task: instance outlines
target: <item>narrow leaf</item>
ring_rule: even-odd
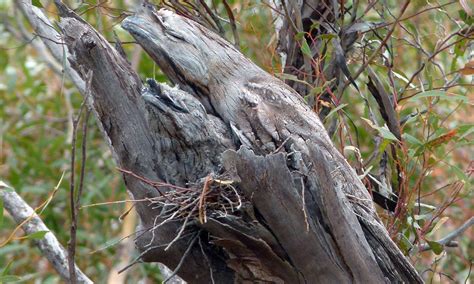
[[[443,249],[443,245],[437,242],[433,241],[427,241],[427,242],[429,246],[436,255],[438,255],[442,253]]]
[[[43,6],[41,2],[39,1],[41,0],[32,0],[32,5],[37,7],[39,8],[43,8]]]
[[[49,232],[50,231],[39,231],[35,232],[25,237],[28,239],[34,239],[39,240],[44,238],[45,234]]]
[[[308,82],[298,79],[297,76],[291,74],[281,73],[282,74],[277,74],[280,79],[283,80],[288,80],[293,81],[304,84],[311,87],[313,86],[308,83]]]
[[[430,234],[431,235],[437,231],[448,219],[449,221],[449,217],[442,217],[436,224],[431,231]]]
[[[400,242],[399,241],[400,248],[401,248],[403,252],[408,253],[413,246],[411,242],[410,242],[408,238],[403,235],[401,235]]]
[[[403,136],[403,139],[407,141],[411,144],[421,146],[419,145],[423,145],[423,144],[420,140],[413,136],[407,133],[403,133],[402,138]]]
[[[0,275],[1,276],[6,276],[8,274],[11,267],[13,263],[13,260],[11,260],[3,269]]]
[[[306,40],[304,38],[302,41],[301,49],[302,53],[310,58],[312,58],[312,55],[311,50]]]
[[[450,141],[457,133],[457,131],[455,128],[447,133],[433,139],[426,143],[426,147],[431,148],[435,147]]]
[[[372,123],[369,119],[363,118],[362,118],[370,127],[378,131],[379,133],[383,138],[388,140],[399,141],[396,137],[386,126],[382,127],[380,127]]]
[[[18,276],[12,275],[7,275],[3,276],[0,276],[0,283],[16,282],[21,280],[22,279]]]
[[[4,215],[4,208],[3,199],[0,199],[0,227],[1,229],[3,225]]]
[[[348,105],[349,104],[340,104],[340,105],[330,111],[326,117],[324,118],[324,122],[325,121],[335,113],[337,112]]]
[[[416,95],[409,99],[409,100],[413,100],[421,98],[436,97],[441,98],[439,99],[444,99],[452,101],[453,100],[460,100],[464,102],[468,102],[468,98],[465,96],[449,93],[448,93],[444,91],[433,90],[431,91],[424,92]]]

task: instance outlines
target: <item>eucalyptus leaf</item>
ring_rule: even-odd
[[[21,280],[21,277],[13,275],[3,275],[5,276],[0,276],[0,283],[3,283],[16,282]]]
[[[340,110],[347,106],[349,104],[340,104],[340,105],[330,111],[326,117],[325,116],[324,121],[327,121],[327,119]]]
[[[428,98],[432,97],[449,100],[452,101],[456,100],[460,100],[464,102],[468,102],[468,97],[460,95],[450,93],[448,94],[447,92],[438,90],[431,90],[433,91],[428,91],[420,93],[414,96],[409,99],[411,101],[422,98]]]
[[[403,139],[407,141],[411,144],[414,145],[419,145],[417,146],[423,145],[423,143],[415,137],[407,133],[403,133],[402,135]]]
[[[306,40],[304,39],[302,40],[301,49],[302,53],[310,58],[312,58],[312,55],[311,50]]]
[[[40,0],[32,0],[32,5],[37,7],[40,8],[44,8]]]
[[[396,137],[386,126],[380,127],[371,122],[370,120],[362,117],[361,119],[365,121],[370,127],[378,131],[381,136],[385,139],[395,141],[399,141]]]
[[[45,234],[49,232],[50,231],[39,231],[35,232],[25,237],[28,239],[32,239],[39,240],[44,238]]]
[[[435,225],[431,231],[430,231],[429,235],[431,235],[441,228],[441,227],[445,222],[449,220],[449,217],[442,217]]]
[[[442,253],[444,249],[442,244],[439,243],[435,241],[427,241],[428,245],[435,254],[438,255]]]
[[[3,199],[0,199],[0,228],[2,228],[4,219],[4,208]]]

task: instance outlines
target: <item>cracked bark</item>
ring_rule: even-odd
[[[166,10],[156,11],[146,4],[140,12],[124,20],[122,25],[136,40],[168,76],[174,87],[150,81],[145,86],[126,61],[98,32],[63,6],[60,26],[72,56],[68,59],[72,67],[83,77],[83,70],[93,70],[92,87],[93,107],[109,141],[119,167],[151,180],[161,181],[180,186],[199,183],[208,175],[225,176],[234,181],[246,202],[237,214],[222,216],[208,212],[207,222],[191,221],[186,234],[165,251],[166,246],[176,235],[182,224],[170,222],[155,230],[150,230],[156,223],[160,208],[154,208],[145,202],[138,202],[136,206],[141,222],[136,243],[145,261],[163,263],[172,269],[177,266],[190,243],[194,244],[177,274],[190,283],[220,283],[257,281],[283,283],[326,282],[365,282],[372,283],[395,282],[421,282],[418,274],[392,241],[377,216],[369,195],[354,171],[334,147],[317,115],[309,109],[296,91],[256,66],[229,43],[200,25]],[[156,189],[129,175],[124,176],[127,187],[134,199],[154,198],[160,195]],[[199,242],[194,242],[195,232],[200,232]]]

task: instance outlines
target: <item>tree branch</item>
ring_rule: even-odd
[[[66,282],[70,281],[68,265],[67,253],[63,246],[59,242],[55,236],[44,223],[33,209],[11,188],[9,188],[0,182],[0,199],[3,200],[5,208],[15,221],[24,231],[28,235],[42,231],[48,231],[42,239],[34,240],[34,241],[42,253],[48,260],[58,273]],[[78,283],[93,283],[75,264],[74,265]]]
[[[444,246],[449,246],[454,240],[455,239],[461,235],[474,224],[474,217],[471,217],[471,218],[458,228],[453,231],[447,235],[443,238],[437,241],[436,242]],[[420,246],[419,251],[427,251],[431,249],[429,245],[428,244],[424,244]]]

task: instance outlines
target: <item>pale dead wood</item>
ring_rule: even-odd
[[[67,251],[59,242],[54,234],[44,223],[34,210],[16,193],[14,189],[7,187],[0,181],[0,197],[3,201],[6,211],[12,216],[15,221],[27,235],[30,235],[42,231],[47,231],[47,232],[42,239],[38,239],[33,241],[38,247],[64,281],[69,282],[69,272],[67,255]],[[74,264],[77,283],[94,283]]]

